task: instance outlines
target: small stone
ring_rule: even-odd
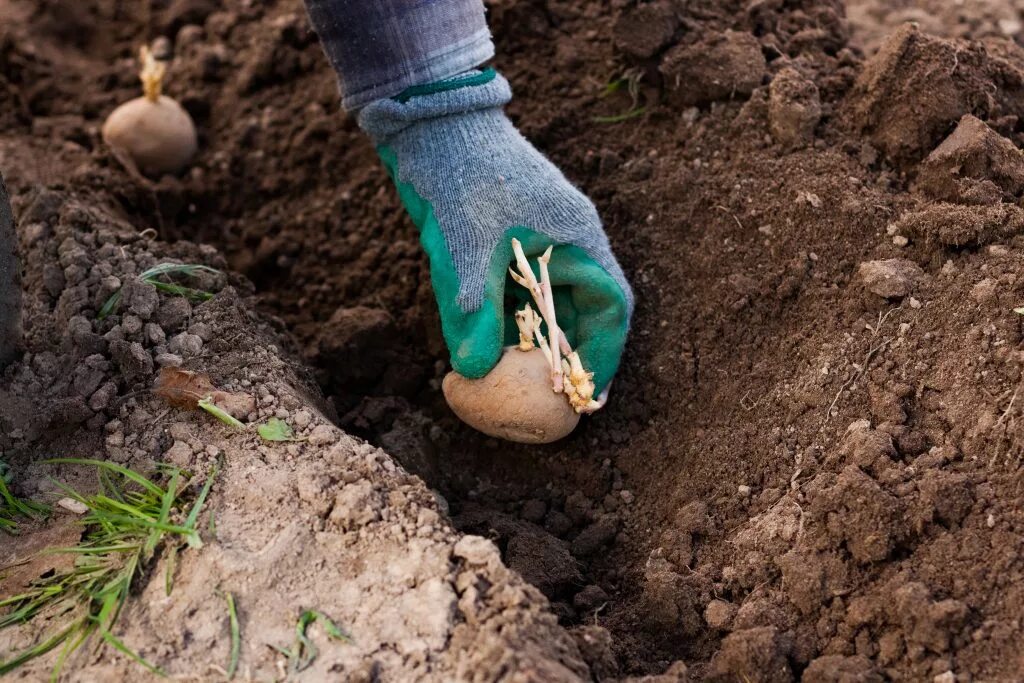
[[[933,683],[956,683],[957,679],[956,675],[951,671],[947,671],[933,677]]]
[[[465,560],[467,564],[479,566],[490,566],[500,563],[500,557],[497,547],[489,540],[480,536],[468,535],[460,539],[455,545],[452,552],[455,557]]]
[[[122,304],[126,310],[144,320],[149,320],[157,309],[160,304],[159,294],[154,286],[135,278],[131,278],[122,286]]]
[[[183,468],[190,465],[193,453],[191,447],[186,443],[182,441],[175,441],[171,447],[165,452],[164,457],[167,462]]]
[[[58,506],[75,514],[81,515],[88,512],[89,508],[86,504],[78,500],[68,497],[63,497],[56,502]]]
[[[896,235],[892,237],[892,241],[895,246],[900,248],[905,247],[909,244],[909,240],[907,237],[900,235]]]
[[[192,310],[191,305],[187,299],[180,297],[170,297],[165,300],[156,313],[155,320],[163,329],[165,333],[170,332],[175,332],[181,330],[191,316]]]
[[[200,336],[186,332],[173,336],[168,343],[168,350],[173,353],[183,356],[193,356],[199,354],[203,346],[203,341]]]
[[[631,491],[624,489],[619,494],[621,498],[625,504],[632,504],[635,500],[635,496]]]
[[[150,375],[153,370],[153,360],[149,353],[137,342],[128,342],[117,340],[110,343],[111,354],[126,379],[130,380]]]
[[[922,303],[917,299],[911,296],[908,301],[911,308],[917,310],[922,307]]]
[[[709,627],[716,630],[723,631],[728,630],[732,623],[738,609],[736,605],[722,600],[717,599],[711,601],[705,609],[704,618]]]
[[[750,496],[752,490],[750,486],[746,485],[740,485],[736,488],[740,496],[746,497]]]
[[[595,522],[587,527],[573,540],[571,548],[572,554],[577,557],[584,557],[592,555],[612,540],[618,531],[620,521],[613,515],[604,515]]]
[[[143,324],[142,320],[138,316],[130,314],[125,314],[122,318],[121,323],[121,327],[124,334],[128,336],[132,336],[139,333],[142,330]]]
[[[292,417],[293,423],[296,429],[301,430],[305,429],[310,423],[312,418],[309,411],[300,409],[294,413]]]
[[[201,338],[205,342],[210,341],[213,337],[213,330],[209,324],[201,322],[197,322],[189,326],[188,332]]]
[[[995,517],[992,513],[988,513],[986,520],[986,526],[991,529],[995,527],[996,523]]]
[[[588,612],[599,608],[606,604],[609,600],[609,596],[600,586],[594,585],[588,585],[573,597],[573,603],[576,608]]]
[[[543,520],[547,511],[547,506],[544,501],[537,499],[530,499],[525,501],[519,515],[525,520],[532,523],[540,524]]]
[[[154,346],[162,344],[166,341],[166,336],[162,328],[158,325],[154,323],[146,323],[143,328],[144,342],[150,345]]]
[[[95,412],[99,412],[106,409],[117,392],[116,383],[108,381],[93,393],[88,402],[89,408]]]
[[[888,259],[861,263],[858,269],[858,278],[870,292],[887,299],[902,298],[908,295],[916,285],[924,276],[923,270],[914,262],[904,259]]]
[[[178,355],[164,352],[166,353],[158,353],[154,359],[157,366],[162,367],[180,367],[183,363],[182,357]]]
[[[335,442],[337,438],[335,429],[328,425],[317,425],[308,438],[308,443],[313,446],[323,446],[331,444]]]

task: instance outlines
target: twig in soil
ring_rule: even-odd
[[[733,219],[741,230],[745,230],[745,227],[735,214],[732,213],[729,209],[724,206],[720,205],[716,205],[714,208],[725,213]]]
[[[542,319],[548,330],[548,339],[540,332],[540,321],[529,304],[515,316],[520,333],[520,350],[528,350],[533,347],[524,340],[531,331],[550,366],[553,391],[566,394],[576,413],[592,413],[604,406],[607,396],[607,390],[596,400],[594,399],[595,387],[592,373],[586,371],[577,352],[572,349],[566,336],[557,323],[553,294],[548,267],[553,247],[549,247],[538,260],[541,278],[537,280],[519,240],[512,238],[512,245],[518,271],[509,267],[511,278],[530,292]]]
[[[857,372],[840,387],[836,394],[827,411],[821,427],[823,428],[830,418],[835,407],[843,392],[863,376],[875,355],[889,343],[892,339],[887,339],[869,350],[858,372]]]
[[[63,645],[52,673],[53,680],[57,679],[66,660],[93,635],[154,673],[162,675],[162,671],[126,646],[113,632],[135,579],[145,573],[160,545],[173,547],[182,542],[194,548],[201,547],[202,542],[196,529],[196,520],[216,474],[216,468],[210,474],[201,492],[189,506],[184,492],[190,475],[176,468],[165,466],[161,469],[169,479],[165,487],[128,468],[100,460],[60,458],[45,463],[94,466],[100,476],[100,493],[86,496],[58,483],[66,494],[86,506],[88,513],[79,520],[85,528],[81,541],[72,547],[49,549],[45,552],[75,555],[74,568],[37,579],[25,592],[0,600],[0,606],[10,609],[0,620],[0,629],[27,623],[40,614],[77,612],[77,616],[60,626],[57,632],[0,664],[0,676],[10,672],[23,664]],[[184,523],[176,521],[187,514]]]
[[[857,372],[840,387],[828,408],[819,430],[823,429],[831,418],[832,412],[846,389],[864,376],[876,354],[882,350],[891,342],[893,338],[886,338],[879,344],[869,349],[859,368],[855,365]],[[902,310],[902,305],[889,310],[884,315],[879,313],[879,319],[874,327],[868,326],[872,333],[872,339],[876,338],[887,319],[895,312]]]

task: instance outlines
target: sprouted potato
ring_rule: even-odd
[[[442,389],[448,404],[459,418],[472,427],[490,436],[521,443],[549,443],[569,435],[578,424],[580,417],[563,395],[552,391],[550,380],[550,367],[543,352],[537,348],[524,352],[514,345],[506,348],[497,365],[482,379],[469,379],[453,371],[444,378]]]
[[[513,238],[512,244],[518,270],[510,269],[513,280],[529,290],[539,310],[539,314],[528,304],[515,315],[520,335],[520,344],[505,349],[495,368],[482,379],[469,379],[455,372],[449,373],[444,379],[442,389],[448,404],[460,419],[484,434],[522,443],[549,443],[568,436],[578,424],[580,414],[594,412],[604,405],[608,392],[596,399],[592,373],[586,371],[577,352],[573,351],[557,322],[548,268],[552,248],[539,258],[540,280],[536,278],[519,241]],[[542,322],[547,325],[548,339],[541,332]]]
[[[112,112],[103,125],[102,137],[109,146],[122,150],[129,156],[141,172],[153,176],[179,172],[193,159],[198,147],[196,129],[190,116],[177,101],[161,93],[166,66],[155,59],[149,49],[144,46],[140,51],[142,66],[140,76],[145,94],[121,105]]]

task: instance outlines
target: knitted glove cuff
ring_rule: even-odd
[[[459,83],[456,88],[428,91],[436,85],[418,87],[407,91],[395,99],[381,99],[367,105],[359,112],[358,121],[361,128],[369,134],[376,145],[387,145],[397,135],[409,127],[423,120],[476,111],[503,107],[511,100],[512,94],[508,81],[498,73],[490,72],[472,72],[469,77],[461,75],[447,83]],[[494,74],[491,79],[482,83],[472,74]]]

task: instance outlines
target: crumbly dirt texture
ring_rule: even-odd
[[[163,596],[162,565],[138,584],[118,635],[179,677],[207,679],[226,665],[230,638],[219,589],[236,595],[242,613],[242,673],[264,680],[283,673],[271,644],[287,644],[300,609],[320,608],[355,636],[352,645],[326,642],[307,678],[356,680],[947,681],[1017,680],[1024,669],[1024,574],[1022,328],[1024,245],[1024,56],[1020,2],[989,0],[680,0],[626,1],[498,0],[487,3],[501,68],[516,90],[510,116],[597,204],[638,301],[630,343],[609,404],[565,441],[541,448],[500,443],[462,426],[445,405],[439,385],[448,369],[424,256],[368,141],[338,108],[335,82],[298,3],[183,0],[144,4],[0,2],[0,164],[12,196],[24,264],[27,354],[2,374],[0,444],[21,495],[55,496],[40,458],[54,454],[104,457],[143,468],[163,460],[204,471],[219,457],[226,463],[209,502],[217,517],[204,549],[183,554],[173,596]],[[102,146],[98,131],[107,112],[138,93],[132,57],[141,41],[168,36],[175,56],[166,88],[194,117],[201,137],[198,159],[182,176],[148,180]],[[236,433],[202,415],[171,409],[149,390],[164,364],[205,372],[221,387],[252,396],[249,422],[277,415],[295,424],[307,441],[281,446]],[[155,294],[131,276],[166,259],[206,263],[226,272],[203,283],[218,295],[203,305]],[[66,540],[72,518],[64,515],[2,543],[0,567]],[[136,665],[105,650],[72,660],[73,675],[85,680],[141,675]],[[3,595],[48,568],[37,561],[3,577]],[[0,631],[0,653],[34,642],[39,630]],[[96,309],[121,284],[126,298],[117,313],[99,322]],[[45,660],[24,671],[30,681],[46,672]]]

